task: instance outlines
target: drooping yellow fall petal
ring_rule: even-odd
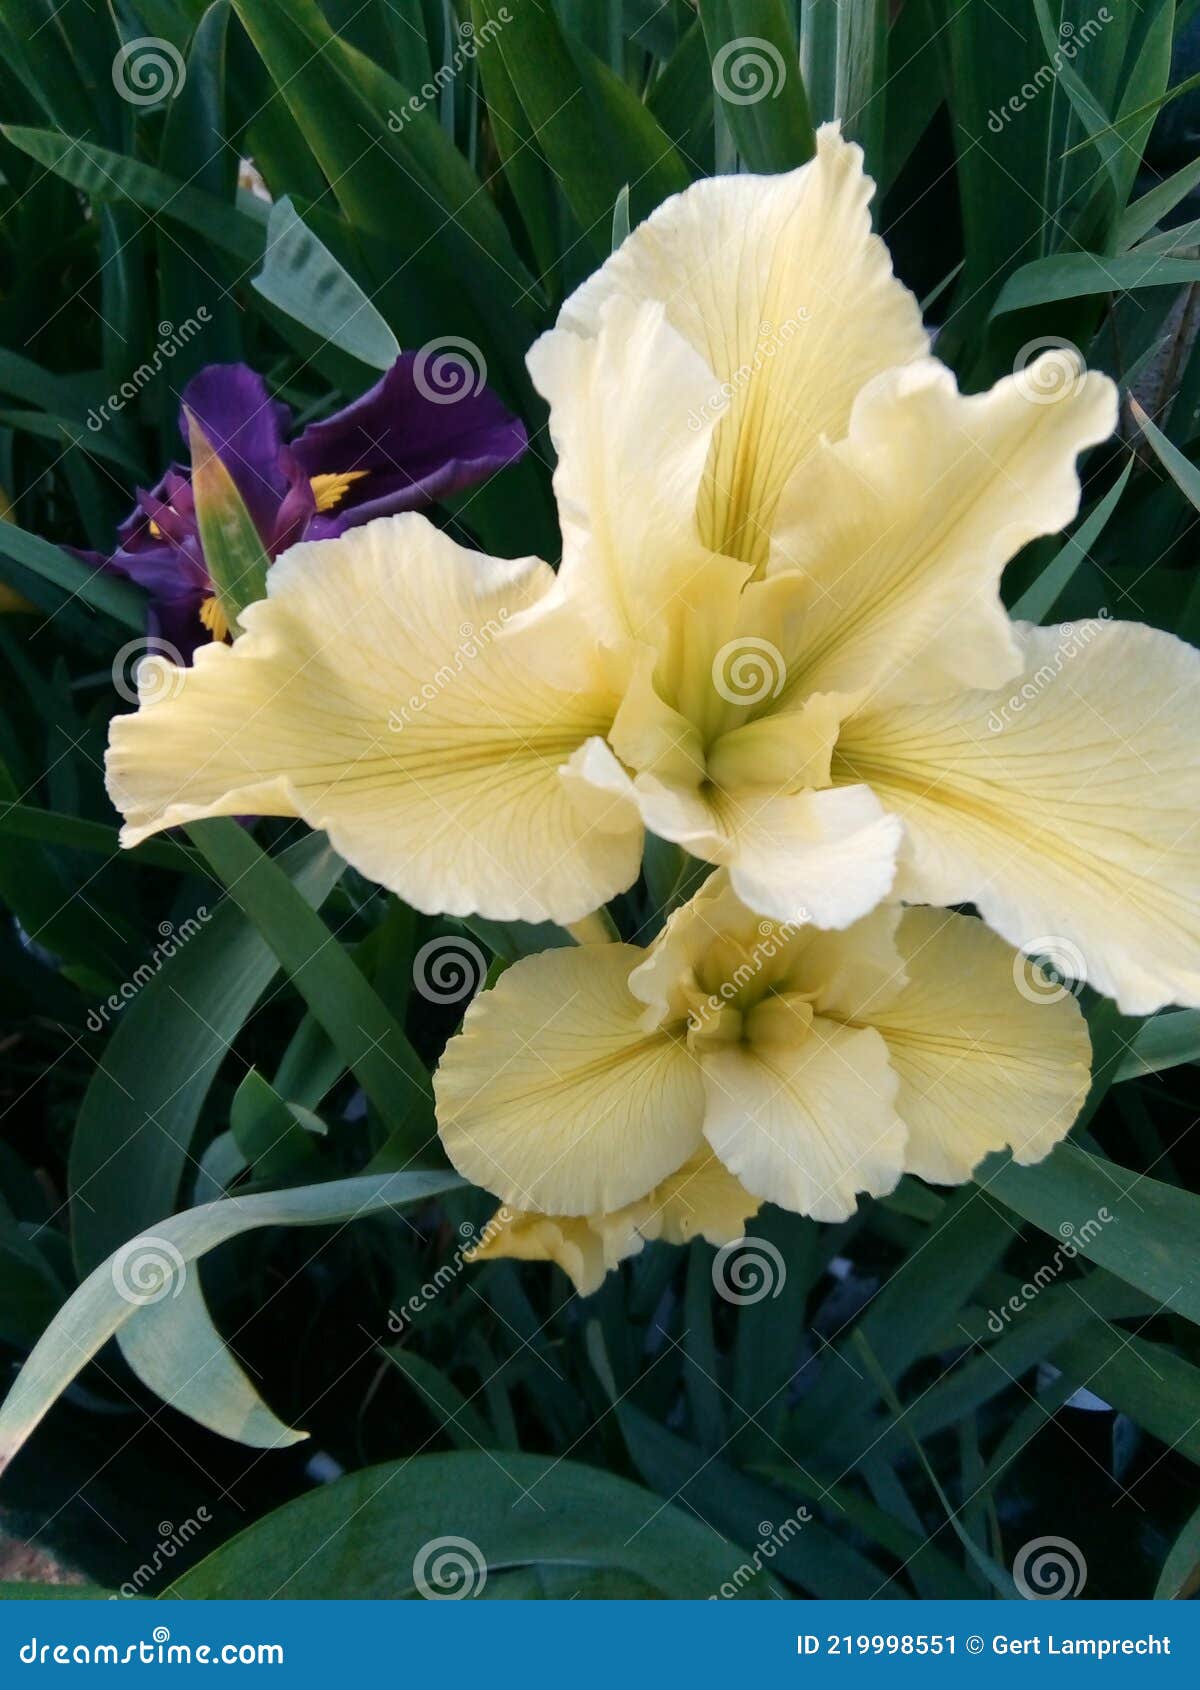
[[[501,1209],[486,1227],[483,1243],[465,1256],[471,1262],[508,1257],[528,1261],[552,1261],[564,1270],[581,1296],[591,1295],[609,1271],[656,1239],[680,1246],[699,1236],[719,1246],[744,1237],[746,1223],[761,1206],[705,1147],[641,1200],[611,1214],[580,1217]]]
[[[879,376],[856,397],[846,438],[822,445],[783,492],[772,548],[771,571],[803,570],[808,597],[796,647],[788,652],[790,689],[843,692],[899,680],[917,694],[1002,685],[1020,671],[1021,658],[999,594],[1000,574],[1011,557],[1033,537],[1058,531],[1076,514],[1080,493],[1075,457],[1111,434],[1116,422],[1116,388],[1104,376],[1079,374],[1053,403],[1035,402],[1036,369],[999,381],[989,392],[962,397],[951,372],[931,358]]]
[[[640,1024],[643,1006],[628,989],[629,973],[645,956],[637,947],[615,944],[547,951],[514,963],[490,990],[473,999],[460,1034],[449,1042],[435,1078],[439,1130],[448,1155],[457,1170],[513,1207],[572,1217],[611,1213],[642,1198],[700,1148],[703,1090],[696,1064],[682,1037],[668,1030],[648,1030]]]
[[[874,185],[862,172],[862,152],[828,124],[819,131],[816,157],[800,170],[777,176],[724,176],[702,181],[661,205],[565,303],[559,325],[585,335],[597,334],[604,303],[614,297],[665,302],[669,321],[703,358],[717,379],[711,397],[692,416],[702,425],[718,417],[697,509],[701,540],[711,549],[764,566],[780,492],[824,432],[834,439],[844,433],[855,396],[872,375],[924,355],[928,346],[915,299],[894,277],[886,247],[871,231],[868,207]]]
[[[895,1107],[899,1079],[890,1064],[886,1043],[873,1028],[850,1028],[815,1016],[803,1025],[797,1017],[796,1042],[778,1039],[705,1051],[701,1059],[706,1095],[704,1135],[722,1162],[757,1196],[820,1220],[841,1221],[854,1211],[859,1193],[881,1195],[893,1190],[902,1172],[907,1134]]]
[[[897,896],[943,905],[970,901],[1013,946],[1052,953],[1057,966],[1115,999],[1126,1013],[1147,1014],[1171,1002],[1200,1005],[1200,760],[1196,756],[1195,711],[1200,696],[1200,654],[1170,635],[1138,625],[1096,621],[1056,628],[1017,627],[1024,657],[1022,676],[1000,691],[962,693],[945,701],[908,704],[881,696],[845,721],[834,757],[835,779],[867,783],[905,824],[906,836]]]
[[[158,674],[136,713],[113,721],[108,766],[109,793],[126,818],[123,841],[130,845],[161,829],[211,815],[294,815],[323,830],[346,860],[423,911],[530,920],[574,921],[632,882],[639,869],[642,829],[630,800],[564,778],[563,767],[611,723],[616,701],[592,639],[561,614],[534,632],[506,628],[546,595],[554,577],[535,559],[501,562],[461,548],[419,515],[379,518],[334,540],[298,545],[270,568],[268,598],[247,609],[237,643],[200,647],[193,667]],[[551,686],[538,659],[542,639],[562,653],[574,643],[574,691]]]
[[[880,1008],[866,1003],[857,1016],[880,1031],[900,1082],[896,1108],[909,1131],[905,1169],[940,1184],[966,1181],[987,1153],[1010,1146],[1018,1163],[1037,1163],[1066,1135],[1089,1089],[1090,1042],[1080,1006],[1064,986],[1055,987],[1032,976],[1017,953],[980,920],[941,910],[912,907],[902,915],[895,938],[908,973],[907,983]]]

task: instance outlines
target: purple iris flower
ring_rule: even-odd
[[[329,418],[309,425],[291,444],[284,442],[292,421],[289,406],[271,399],[261,376],[244,364],[209,365],[183,389],[179,430],[187,439],[186,411],[194,416],[229,471],[257,527],[269,559],[301,539],[327,539],[381,515],[427,507],[446,495],[471,485],[520,457],[528,445],[525,428],[488,387],[464,393],[452,402],[432,397],[418,379],[417,354],[406,353],[363,395]],[[109,558],[84,553],[94,565],[133,580],[148,592],[148,632],[172,644],[187,661],[199,644],[226,631],[200,544],[190,470],[173,463],[153,490],[138,489],[135,509],[118,529],[119,546]]]

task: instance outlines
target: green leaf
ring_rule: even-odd
[[[992,311],[993,316],[1041,305],[1099,295],[1130,293],[1152,287],[1178,286],[1200,280],[1200,260],[1160,256],[1144,258],[1135,253],[1108,256],[1087,252],[1072,252],[1053,255],[1025,265],[1007,280]]]
[[[717,1593],[738,1569],[743,1554],[693,1517],[628,1481],[570,1461],[523,1453],[462,1453],[418,1456],[353,1473],[285,1505],[237,1536],[175,1582],[168,1595],[187,1600],[228,1598],[322,1599],[354,1592],[357,1598],[409,1599],[422,1595],[421,1584],[443,1595],[465,1579],[468,1591],[504,1568],[532,1566],[613,1571],[638,1576],[663,1597],[698,1600]]]
[[[1192,1595],[1195,1591],[1200,1565],[1200,1507],[1197,1508],[1186,1523],[1173,1544],[1165,1562],[1154,1592],[1154,1600],[1171,1600]]]
[[[783,0],[700,0],[699,10],[711,65],[711,76],[716,99],[747,167],[752,171],[771,172],[789,170],[807,161],[815,153],[815,141],[796,40]]]
[[[396,1146],[404,1145],[409,1156],[421,1153],[434,1133],[430,1076],[392,1015],[327,926],[297,892],[282,869],[257,847],[245,829],[228,819],[215,819],[192,825],[188,833],[234,899],[258,929],[372,1101]]]
[[[992,1156],[976,1174],[980,1186],[1052,1237],[1060,1238],[1068,1225],[1080,1254],[1193,1321],[1200,1323],[1200,1197],[1130,1171],[1071,1144],[1061,1144],[1042,1163],[1026,1167]],[[1102,1224],[1085,1237],[1084,1224],[1096,1217]]]
[[[1192,190],[1200,181],[1200,157],[1188,163],[1128,207],[1119,221],[1117,233],[1118,246],[1121,251],[1127,250],[1153,231],[1157,226]]]
[[[71,1145],[69,1168],[75,1260],[82,1271],[90,1270],[134,1230],[144,1231],[175,1207],[202,1108],[215,1075],[232,1042],[279,968],[274,954],[235,904],[227,900],[218,908],[196,907],[201,930],[189,935],[132,998],[104,1018],[113,1029],[82,1101]],[[320,906],[345,868],[322,835],[302,839],[281,856],[278,868],[302,904]]]
[[[264,1226],[305,1226],[344,1222],[423,1201],[464,1184],[453,1173],[414,1173],[361,1177],[208,1203],[158,1221],[152,1233],[134,1237],[92,1271],[62,1308],[31,1353],[0,1410],[0,1468],[16,1455],[56,1400],[111,1336],[136,1324],[141,1346],[153,1354],[153,1366],[140,1366],[141,1377],[176,1408],[225,1435],[260,1448],[305,1436],[281,1427],[217,1337],[204,1305],[197,1272],[188,1272],[189,1265],[225,1241]],[[139,1358],[144,1352],[137,1344],[125,1347],[128,1359]]]
[[[1200,1010],[1181,1010],[1158,1015],[1147,1020],[1119,1064],[1114,1077],[1115,1081],[1139,1078],[1183,1064],[1200,1061]]]
[[[0,556],[10,557],[63,591],[70,598],[76,598],[92,608],[101,611],[122,625],[140,632],[145,626],[144,596],[131,583],[99,571],[44,539],[19,527],[9,520],[0,520]]]
[[[357,283],[298,215],[287,195],[272,206],[263,268],[251,281],[256,291],[305,327],[373,369],[386,371],[400,354],[400,347],[391,329]]]
[[[194,415],[186,410],[197,523],[206,566],[229,629],[237,630],[242,609],[266,596],[267,561],[264,544],[231,474]]]
[[[1195,509],[1200,510],[1200,471],[1157,427],[1136,399],[1130,398],[1131,414],[1163,467],[1187,500]]]
[[[1109,521],[1124,491],[1133,468],[1131,457],[1116,483],[1079,526],[1012,607],[1013,618],[1040,624],[1044,622]]]

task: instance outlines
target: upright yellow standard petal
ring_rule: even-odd
[[[798,638],[789,655],[789,691],[851,691],[899,679],[917,693],[1003,685],[1020,671],[1021,657],[998,591],[1003,567],[1028,540],[1061,529],[1079,509],[1076,455],[1112,434],[1117,400],[1112,382],[1098,374],[1080,375],[1053,404],[1037,404],[1029,397],[1037,367],[977,395],[960,396],[951,372],[930,358],[884,374],[865,387],[855,401],[846,438],[823,444],[784,491],[773,543],[771,570],[802,570],[808,596]]]
[[[628,988],[629,973],[645,956],[637,947],[614,944],[550,951],[518,961],[470,1005],[461,1034],[450,1041],[435,1078],[439,1130],[449,1158],[460,1172],[515,1208],[571,1217],[611,1213],[643,1197],[700,1148],[703,1093],[698,1067],[683,1038],[668,1030],[648,1030],[641,1024],[643,1006]]]
[[[1000,691],[966,692],[945,700],[911,704],[880,697],[844,722],[834,758],[834,778],[869,785],[905,823],[906,839],[897,894],[912,900],[946,905],[969,900],[1013,946],[1050,955],[1056,966],[1115,999],[1127,1013],[1145,1014],[1171,1002],[1200,1005],[1200,773],[1195,726],[1200,687],[1200,655],[1180,640],[1143,626],[1097,621],[1054,628],[1019,627],[1023,674]]]
[[[822,434],[843,435],[856,394],[877,372],[924,355],[928,347],[916,302],[894,277],[885,245],[871,233],[869,207],[874,184],[862,172],[862,152],[827,125],[819,132],[817,156],[800,170],[777,176],[725,176],[702,181],[660,206],[565,304],[559,324],[584,335],[597,334],[603,305],[614,297],[664,302],[673,327],[694,347],[716,376],[712,395],[690,415],[702,425],[718,418],[697,509],[701,539],[707,547],[764,566],[781,490]]]
[[[130,845],[163,828],[213,815],[295,815],[321,830],[353,865],[421,910],[509,919],[572,921],[588,913],[637,877],[642,829],[630,799],[563,778],[567,763],[611,722],[616,700],[591,638],[563,613],[535,629],[508,630],[551,589],[552,572],[536,560],[501,562],[460,548],[422,517],[410,514],[376,520],[335,540],[297,545],[268,571],[269,597],[243,612],[244,634],[232,645],[202,646],[191,669],[162,668],[144,689],[138,714],[114,719],[108,763],[109,794],[127,819],[122,841]],[[543,643],[574,652],[574,691],[551,686],[538,659]]]

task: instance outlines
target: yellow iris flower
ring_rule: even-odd
[[[941,904],[969,901],[1014,945],[1051,932],[1080,951],[1091,983],[1133,1013],[1200,1000],[1200,857],[1192,840],[1200,799],[1192,713],[1197,654],[1170,635],[1108,622],[1063,663],[1055,632],[1010,623],[997,593],[1001,570],[1018,547],[1069,522],[1080,500],[1074,459],[1113,430],[1116,393],[1107,378],[1074,370],[1052,404],[1036,371],[965,398],[930,353],[915,300],[898,282],[871,224],[860,150],[825,127],[813,162],[788,175],[705,180],[660,207],[566,303],[557,326],[531,350],[530,372],[549,403],[564,551],[558,576],[534,558],[505,563],[462,549],[416,514],[382,519],[331,541],[297,545],[270,569],[267,599],[246,609],[236,643],[201,647],[192,668],[149,684],[137,714],[113,722],[108,777],[127,843],[205,815],[260,813],[303,817],[359,869],[424,911],[574,923],[635,880],[646,828],[727,869],[732,890],[764,917],[848,929],[886,897]]]
[[[963,1182],[988,1152],[1008,1146],[1019,1163],[1039,1161],[1067,1133],[1088,1089],[1090,1048],[1083,1016],[1072,995],[1044,999],[1022,992],[1016,954],[980,920],[944,911],[884,905],[841,932],[773,922],[746,908],[719,870],[646,949],[618,943],[551,950],[518,962],[474,1000],[436,1075],[439,1130],[457,1170],[500,1196],[505,1207],[477,1254],[558,1261],[584,1293],[648,1239],[732,1241],[764,1199],[828,1222],[846,1218],[861,1193],[886,1194],[906,1170],[938,1183]]]

